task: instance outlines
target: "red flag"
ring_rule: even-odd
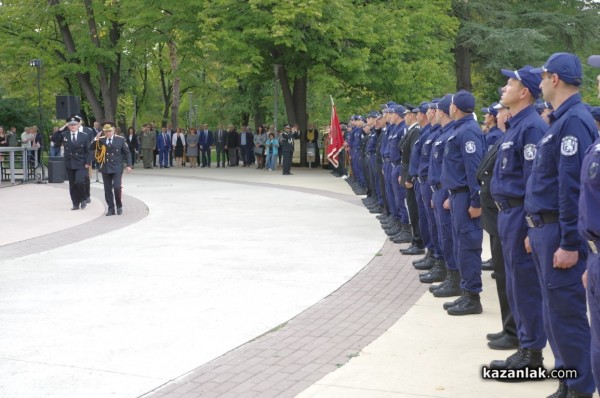
[[[335,106],[332,98],[332,109],[330,125],[329,129],[330,135],[330,143],[327,149],[327,157],[330,162],[337,168],[339,164],[338,159],[339,154],[343,147],[344,141],[340,125]]]

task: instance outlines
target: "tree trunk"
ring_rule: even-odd
[[[180,79],[178,75],[178,69],[177,50],[175,42],[173,40],[169,40],[167,44],[169,49],[169,54],[171,65],[171,72],[174,77],[173,83],[173,87],[171,100],[172,104],[171,109],[171,120],[172,128],[175,129],[178,127],[178,116],[180,100]]]
[[[299,123],[301,136],[300,143],[300,162],[302,167],[307,163],[306,142],[307,118],[306,110],[307,98],[307,77],[305,73],[304,76],[296,78],[294,81],[294,92],[293,94],[296,119],[295,123]]]
[[[468,91],[472,91],[471,72],[471,57],[469,48],[462,43],[458,43],[458,39],[456,45],[454,52],[455,60],[455,66],[457,82],[457,90],[463,89]]]
[[[287,123],[291,125],[296,123],[296,118],[294,102],[294,97],[290,87],[285,66],[281,65],[278,69],[278,75],[285,106],[287,118]]]

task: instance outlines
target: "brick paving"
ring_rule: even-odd
[[[336,291],[289,321],[245,344],[144,395],[149,398],[240,397],[293,397],[348,361],[388,329],[422,296],[428,287],[418,282],[418,274],[410,264],[414,257],[403,256],[398,252],[399,246],[387,241],[381,250],[364,269]]]

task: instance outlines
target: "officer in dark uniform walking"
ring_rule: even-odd
[[[72,202],[72,206],[71,210],[83,209],[87,206],[85,177],[88,176],[88,170],[92,161],[92,155],[89,149],[90,138],[80,127],[81,118],[77,115],[73,115],[67,120],[67,124],[61,129],[64,147],[64,158],[69,185],[69,191]]]
[[[283,175],[292,175],[292,173],[290,172],[292,164],[292,156],[294,149],[294,139],[299,139],[301,135],[297,132],[292,132],[289,124],[284,125],[284,131],[281,136],[281,150],[283,154]]]
[[[537,145],[531,174],[527,182],[525,196],[525,209],[529,228],[526,246],[532,253],[540,278],[543,301],[544,324],[547,336],[555,358],[555,368],[578,370],[577,378],[561,380],[555,397],[591,397],[594,390],[590,356],[590,329],[586,313],[586,295],[582,282],[588,246],[580,237],[577,227],[579,204],[580,178],[584,153],[596,139],[597,134],[593,119],[582,102],[579,87],[582,81],[582,67],[578,57],[569,53],[554,53],[541,68],[532,69],[531,73],[541,73],[542,80],[540,86],[545,100],[552,103],[554,110],[550,115],[550,128]]]
[[[508,77],[501,100],[503,105],[509,107],[512,117],[507,123],[507,130],[499,149],[491,185],[492,195],[499,210],[498,227],[502,243],[505,264],[507,297],[517,326],[520,347],[518,352],[508,357],[506,361],[493,361],[491,367],[514,369],[528,367],[535,368],[543,366],[542,359],[542,350],[546,344],[542,312],[542,298],[538,275],[531,254],[526,252],[523,243],[527,235],[528,229],[525,219],[524,203],[525,187],[536,153],[536,145],[547,130],[547,126],[535,110],[534,102],[541,92],[539,88],[541,80],[538,74],[531,73],[532,66],[526,66],[518,70],[501,70],[502,74]]]
[[[102,174],[106,202],[108,206],[107,216],[115,215],[115,201],[116,203],[116,214],[122,215],[122,185],[123,163],[126,163],[126,167],[127,173],[131,172],[132,161],[131,160],[131,154],[124,138],[114,134],[115,130],[114,122],[104,122],[102,129],[96,136],[92,144],[92,148],[95,152],[95,156]],[[100,135],[104,132],[104,136]]]
[[[479,196],[480,187],[476,177],[476,171],[481,161],[483,154],[483,137],[479,127],[472,114],[475,108],[475,98],[471,93],[461,89],[452,98],[452,104],[450,108],[450,115],[455,120],[454,131],[447,140],[444,152],[442,167],[442,186],[449,191],[449,198],[443,206],[450,208],[453,229],[454,251],[461,278],[460,286],[463,291],[461,298],[457,299],[452,306],[447,309],[448,315],[459,315],[480,314],[482,310],[479,294],[482,290],[481,273],[481,259],[483,232],[480,219],[481,211]]]

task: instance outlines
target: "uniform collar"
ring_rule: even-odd
[[[565,101],[561,104],[559,108],[550,113],[549,118],[551,124],[556,120],[563,116],[569,109],[576,105],[580,103],[582,98],[579,92],[570,97]]]
[[[515,128],[520,122],[528,117],[533,114],[537,114],[537,110],[536,112],[534,105],[530,105],[525,108],[515,115],[512,116],[506,123],[507,127],[511,128]]]
[[[462,125],[471,121],[475,121],[472,114],[469,113],[463,117],[455,121],[454,122],[454,127],[457,128]]]
[[[450,130],[450,129],[455,127],[456,122],[453,120],[450,121],[450,122],[445,125],[446,126],[441,127],[442,131],[442,133],[444,133]]]

